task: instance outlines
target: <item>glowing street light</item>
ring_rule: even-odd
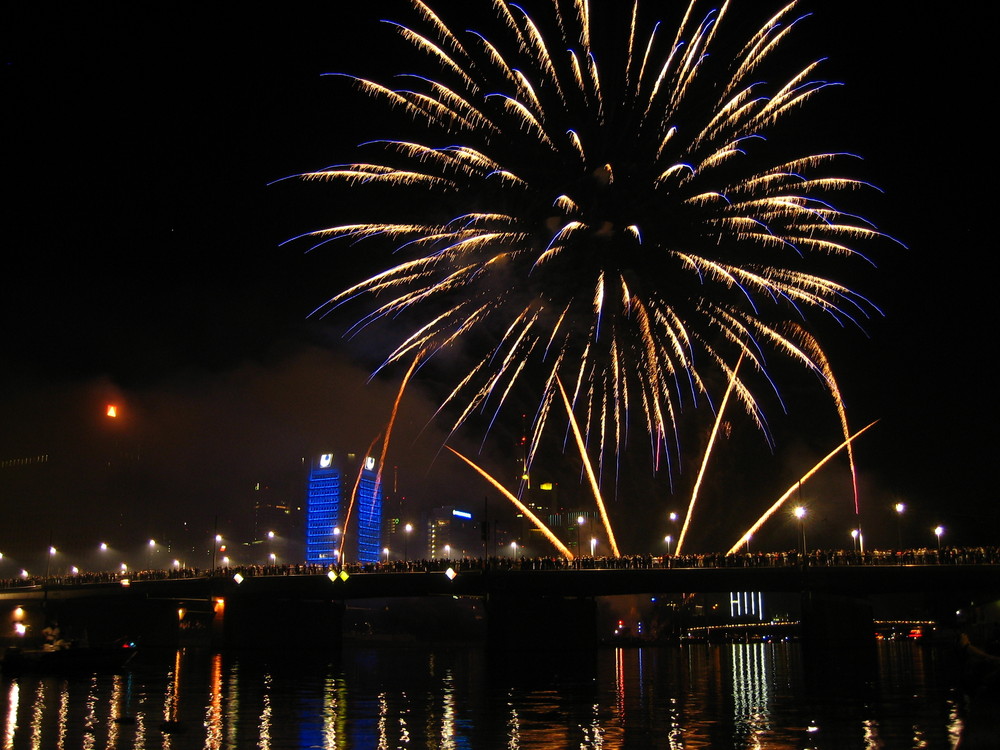
[[[860,533],[859,529],[856,528],[851,530],[851,535],[854,547],[854,551],[857,552],[858,538],[859,540]]]
[[[672,553],[671,550],[671,546],[674,538],[670,535],[666,535],[664,539],[667,546],[667,554],[669,557]]]
[[[939,525],[934,528],[933,532],[937,539],[937,546],[939,553],[941,548],[941,537],[945,531],[942,526]]]
[[[590,553],[591,557],[594,557],[597,541],[596,537],[591,537],[590,542]]]
[[[517,554],[517,545],[516,541],[512,541],[510,547],[511,545],[511,556],[512,558],[516,558]]]
[[[798,506],[793,510],[795,517],[799,520],[800,524],[802,547],[802,553],[805,557],[807,550],[805,529],[804,524],[804,520],[806,513],[806,508],[802,506]]]
[[[581,538],[582,528],[585,524],[586,520],[584,516],[580,515],[577,519],[577,546],[578,554],[582,547]]]
[[[451,547],[449,544],[445,544],[444,547],[445,558],[450,560],[451,552]]]
[[[383,553],[385,557],[385,562],[388,563],[389,559],[390,551],[388,547],[383,548]]]
[[[412,523],[407,523],[404,528],[404,562],[408,561],[408,542],[409,536],[413,529]]]

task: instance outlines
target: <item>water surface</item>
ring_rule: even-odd
[[[477,645],[435,646],[416,644],[350,647],[334,658],[295,654],[267,658],[196,651],[149,654],[122,674],[0,676],[0,729],[3,749],[149,748],[368,749],[380,748],[545,750],[615,748],[953,748],[964,726],[962,696],[957,691],[950,651],[923,648],[908,642],[882,642],[868,655],[810,656],[798,643],[764,643],[612,649],[566,654],[494,654]]]

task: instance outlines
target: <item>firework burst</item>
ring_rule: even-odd
[[[790,321],[803,331],[818,317],[859,324],[877,310],[863,297],[816,268],[838,268],[829,258],[862,259],[856,247],[881,235],[869,222],[837,208],[832,200],[865,184],[834,171],[849,154],[784,152],[782,122],[830,83],[815,78],[819,63],[811,62],[775,83],[772,58],[801,19],[795,1],[780,8],[747,35],[743,22],[729,25],[730,2],[714,7],[692,0],[669,23],[647,18],[642,3],[540,0],[522,6],[500,0],[463,3],[456,13],[489,10],[485,25],[467,31],[463,20],[451,21],[420,0],[412,0],[412,22],[390,22],[414,55],[416,71],[382,81],[340,73],[386,107],[401,136],[362,144],[371,158],[302,175],[305,179],[388,186],[401,200],[381,203],[382,216],[308,233],[316,246],[339,240],[355,251],[366,243],[389,243],[391,264],[331,298],[317,313],[369,301],[352,333],[381,324],[399,335],[380,367],[429,361],[460,344],[472,358],[443,399],[456,430],[476,413],[494,420],[516,393],[537,403],[528,444],[528,464],[538,452],[546,424],[561,412],[561,382],[602,470],[625,450],[630,434],[646,435],[655,467],[677,456],[676,428],[682,410],[710,401],[711,384],[731,383],[732,395],[767,435],[759,389],[776,389],[767,371],[771,355],[792,359],[827,381],[830,371],[814,339],[788,334]],[[416,193],[426,209],[421,220],[398,220]]]

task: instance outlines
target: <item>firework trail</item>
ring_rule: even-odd
[[[561,382],[557,382],[558,387],[564,403],[575,439],[601,516],[612,552],[613,556],[618,557],[620,553],[599,485],[593,471],[593,467],[588,455],[584,441],[573,413],[569,399]]]
[[[447,446],[450,451],[477,472],[499,491],[533,523],[567,560],[574,560],[574,555],[535,514],[514,495],[507,490],[491,475],[468,458],[451,447]]]
[[[859,531],[859,538],[862,552],[864,552],[863,538],[861,534],[860,505],[856,467],[854,456],[853,442],[850,438],[850,432],[845,405],[832,368],[818,341],[809,333],[796,324],[791,322],[790,327],[808,351],[811,357],[819,366],[831,395],[835,403],[845,441],[851,475],[856,521],[856,527]]]
[[[784,494],[746,531],[727,553],[731,554],[737,552],[756,532],[783,504],[787,499],[832,458],[878,422],[871,423],[848,438],[819,462],[788,488]]]
[[[693,514],[702,481],[715,443],[725,410],[734,387],[739,369],[743,361],[741,357],[737,362],[730,378],[729,384],[719,407],[715,422],[713,426],[709,440],[704,453],[702,462],[692,493],[683,525],[677,543],[676,554],[680,555]]]
[[[359,467],[350,495],[350,500],[344,517],[343,526],[340,536],[340,545],[337,554],[337,561],[340,566],[344,563],[343,555],[348,534],[350,521],[358,495],[359,490],[363,477],[365,462],[361,460]],[[381,435],[376,435],[369,444],[368,449],[364,455],[370,455],[374,447]],[[379,483],[376,479],[375,489],[372,497],[377,497],[379,493]],[[386,436],[386,445],[388,442],[388,436]]]
[[[803,153],[770,132],[830,83],[814,78],[820,62],[811,62],[775,82],[774,54],[801,19],[791,1],[747,35],[742,21],[727,25],[731,2],[718,9],[690,0],[672,32],[646,15],[645,5],[564,0],[468,2],[448,8],[456,14],[491,10],[475,31],[445,18],[421,0],[412,0],[413,21],[391,22],[419,69],[384,82],[338,73],[389,110],[399,136],[362,144],[374,156],[299,176],[397,192],[399,200],[371,202],[371,216],[306,234],[316,247],[334,241],[355,252],[372,242],[391,251],[391,265],[336,294],[315,312],[324,315],[347,303],[368,305],[349,333],[383,324],[396,341],[377,370],[427,355],[423,365],[450,349],[471,357],[440,404],[453,412],[452,432],[480,414],[492,425],[515,393],[536,403],[527,465],[536,458],[560,380],[569,386],[571,409],[581,417],[583,439],[598,452],[601,473],[615,469],[632,433],[644,436],[655,464],[679,453],[675,431],[681,412],[708,400],[708,386],[745,357],[753,374],[734,378],[733,393],[759,428],[767,433],[758,390],[775,390],[765,359],[773,352],[819,372],[824,366],[784,332],[788,320],[815,315],[858,325],[878,310],[860,294],[813,269],[831,267],[830,257],[865,260],[855,245],[884,236],[865,220],[837,208],[832,200],[866,184],[832,170],[851,155],[831,152]]]

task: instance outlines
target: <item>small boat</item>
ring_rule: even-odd
[[[17,647],[11,647],[6,649],[0,662],[0,671],[7,673],[30,671],[63,673],[73,672],[115,671],[123,668],[134,658],[137,651],[135,643],[125,642],[120,644],[101,647],[77,646],[73,645],[63,648],[24,649]]]

